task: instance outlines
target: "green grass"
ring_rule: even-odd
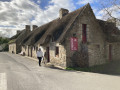
[[[65,69],[67,70],[73,70],[80,71],[89,72],[100,73],[105,74],[116,75],[120,75],[120,60],[116,61],[107,62],[106,64],[94,66],[86,68],[74,67],[69,67]]]
[[[105,64],[103,65],[99,65],[91,67],[82,68],[78,67],[67,67],[66,70],[74,70],[79,71],[92,72],[99,72],[103,71],[106,65]]]

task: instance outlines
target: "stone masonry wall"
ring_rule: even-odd
[[[58,44],[52,43],[52,45],[50,45],[50,63],[51,63],[58,66],[65,67],[66,67],[66,51],[64,47],[64,46]],[[59,47],[59,55],[57,56],[56,57],[55,52],[56,46]]]
[[[102,31],[102,30],[97,21],[92,11],[90,10],[92,9],[87,8],[89,9],[85,11],[89,11],[88,12],[84,12],[84,15],[81,19],[81,23],[86,23],[88,24],[87,31],[87,35],[88,45],[87,43],[88,47],[89,62],[89,66],[99,65],[104,63],[106,62],[105,53],[105,40],[104,36],[105,37],[103,32]]]
[[[67,67],[84,67],[96,65],[102,64],[106,62],[105,53],[105,42],[104,35],[98,23],[97,22],[95,17],[91,9],[90,8],[86,8],[89,10],[85,10],[77,19],[76,22],[74,22],[73,28],[72,26],[69,33],[68,33],[65,42],[66,40],[66,44],[65,47],[67,51],[66,54],[67,52],[66,59],[67,57],[66,63],[67,61]],[[73,37],[73,34],[76,34],[75,38],[76,36],[78,39],[78,51],[71,51],[70,48],[70,37]],[[84,43],[82,43],[82,24],[87,24],[87,41],[84,45]]]
[[[66,53],[66,66],[69,67],[87,67],[88,65],[88,53],[87,44],[83,44],[82,41],[82,22],[81,24],[80,21],[81,21],[80,18],[78,18],[71,28],[69,33],[68,33],[66,37],[64,47],[65,45]],[[76,51],[71,51],[70,46],[70,39],[71,37],[75,37],[78,38],[78,50]],[[83,23],[83,24],[87,24],[85,23]]]
[[[15,53],[16,55],[16,44],[14,43],[10,44],[9,45],[9,52],[11,53]]]
[[[120,60],[120,43],[118,42],[115,43],[108,43],[107,48],[107,60],[110,61],[109,58],[109,45],[111,44],[111,59],[112,61],[119,60]]]

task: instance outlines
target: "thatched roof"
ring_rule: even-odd
[[[53,21],[53,23],[50,27],[45,33],[40,40],[36,43],[35,42],[36,46],[38,44],[45,44],[49,42],[51,37],[55,42],[61,42],[62,38],[63,39],[67,32],[70,28],[79,15],[84,11],[87,6],[91,6],[88,4],[83,7],[77,10],[70,13],[69,13],[62,18],[60,19],[56,19],[58,20]]]
[[[119,42],[120,40],[120,30],[116,27],[115,23],[101,20],[98,20],[98,22],[101,27],[101,28],[106,36],[106,40],[109,42]]]
[[[18,33],[12,37],[11,36],[9,44],[12,43],[21,44],[21,43],[29,32],[31,31],[29,30],[23,29],[25,30],[23,30],[19,33]]]
[[[21,33],[22,31],[18,33],[10,38],[10,40],[16,39]]]
[[[22,45],[33,45],[44,44],[49,42],[51,38],[55,41],[58,41],[59,38],[61,40],[62,39],[61,36],[63,37],[66,33],[66,32],[71,26],[76,19],[79,14],[86,8],[86,6],[90,5],[88,4],[83,7],[75,11],[68,14],[61,19],[59,18],[52,21],[46,24],[41,26],[34,30],[24,39],[22,43],[24,44]]]
[[[51,25],[53,22],[50,22],[46,24],[41,26],[41,27],[36,28],[36,29],[31,32],[30,33],[22,42],[23,45],[34,45],[42,36],[47,30]]]
[[[16,40],[22,32],[21,30],[20,32],[10,38],[9,44],[17,42],[16,41]]]
[[[18,44],[23,44],[21,43],[30,32],[30,30],[23,29],[25,30],[22,30],[21,34],[17,37],[16,42]]]

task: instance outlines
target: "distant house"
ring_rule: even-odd
[[[22,41],[27,35],[28,34],[30,33],[30,26],[28,25],[27,24],[25,29],[21,31],[17,31],[17,34],[15,36],[11,37],[11,39],[9,43],[9,51],[10,53],[14,53],[17,54],[21,52],[22,48],[21,41],[22,43]]]
[[[116,60],[120,59],[120,37],[120,31],[116,27],[114,23],[100,20],[96,19],[96,18],[89,4],[88,4],[75,11],[68,13],[70,12],[66,9],[61,8],[59,12],[59,18],[56,19],[31,31],[28,35],[22,42],[22,50],[25,54],[25,55],[36,58],[36,50],[40,47],[42,48],[45,53],[46,61],[51,63],[54,65],[58,65],[64,67],[87,67],[91,66],[98,65],[105,63],[108,61]]]

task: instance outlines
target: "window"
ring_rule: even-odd
[[[58,57],[59,57],[59,47],[56,47],[55,52],[55,56]]]
[[[87,34],[86,30],[87,24],[82,24],[82,42],[85,43],[87,42],[87,35],[85,34]]]
[[[100,45],[96,45],[97,48],[100,48]]]

